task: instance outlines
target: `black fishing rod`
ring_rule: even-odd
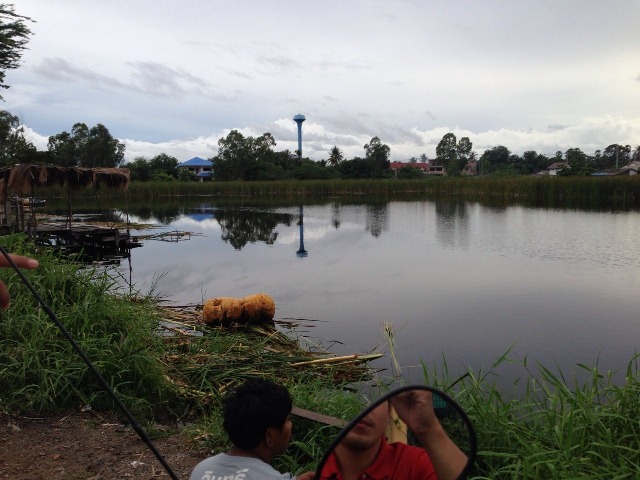
[[[27,279],[6,250],[1,244],[0,251],[5,258],[21,279],[24,284],[31,292],[34,297],[39,303],[47,314],[69,342],[95,376],[100,384],[113,400],[139,436],[149,448],[169,475],[174,480],[179,480],[164,458],[155,447],[146,433],[127,408],[115,394],[101,374],[88,358],[84,352],[59,320],[55,314]]]

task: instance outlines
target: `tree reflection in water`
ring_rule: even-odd
[[[263,242],[267,244],[272,244],[277,240],[278,232],[274,230],[280,223],[290,227],[295,216],[287,213],[278,213],[266,211],[258,211],[251,209],[217,209],[215,213],[216,219],[221,227],[222,233],[221,237],[223,241],[233,246],[236,250],[240,250],[248,243]]]

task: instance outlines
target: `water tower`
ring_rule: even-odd
[[[293,117],[293,120],[297,123],[298,133],[298,148],[297,152],[299,157],[301,158],[302,156],[302,138],[301,134],[302,130],[302,124],[305,120],[305,116],[300,114],[298,114]]]

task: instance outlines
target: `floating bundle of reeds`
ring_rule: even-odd
[[[266,377],[283,383],[297,377],[310,380],[313,376],[329,379],[336,385],[371,379],[372,371],[368,363],[383,356],[379,353],[339,356],[324,352],[312,352],[302,347],[299,340],[279,331],[274,325],[253,325],[236,328],[212,327],[201,322],[202,313],[199,306],[163,307],[160,314],[164,322],[162,328],[172,334],[164,338],[170,348],[164,359],[168,368],[167,379],[183,395],[204,404],[214,401],[227,391],[250,377]]]

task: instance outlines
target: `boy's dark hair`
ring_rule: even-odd
[[[269,427],[282,429],[286,420],[292,409],[292,399],[286,387],[274,383],[264,379],[250,379],[230,393],[224,400],[223,427],[235,446],[245,450],[253,450],[265,437],[266,432]]]

